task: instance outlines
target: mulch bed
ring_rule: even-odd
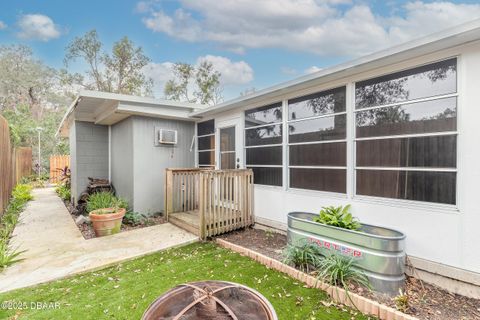
[[[433,285],[428,284],[412,277],[407,277],[405,292],[409,298],[409,309],[405,312],[420,319],[435,320],[480,320],[480,300],[474,299],[451,293]],[[286,247],[287,239],[285,235],[253,228],[246,229],[232,232],[218,237],[233,243],[253,250],[277,260],[282,260],[282,250]],[[390,298],[383,295],[378,295],[361,288],[353,288],[352,286],[351,290],[359,294],[395,308],[395,302]]]
[[[132,230],[139,229],[156,225],[166,223],[166,220],[164,216],[153,216],[145,219],[139,224],[134,226],[126,224],[122,224],[120,232],[124,232]],[[92,226],[90,223],[84,223],[80,224],[76,224],[85,239],[90,239],[96,237]],[[67,208],[71,216],[74,221],[77,219],[78,215],[73,214],[74,208],[69,201],[64,201],[65,205]]]

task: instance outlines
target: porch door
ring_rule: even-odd
[[[220,169],[235,169],[240,164],[237,164],[236,145],[236,126],[230,126],[228,127],[220,128],[219,136],[220,140]]]

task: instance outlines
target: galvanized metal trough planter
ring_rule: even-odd
[[[375,291],[393,296],[404,286],[405,276],[405,235],[398,231],[373,225],[363,224],[359,231],[348,230],[319,223],[312,221],[316,214],[301,212],[290,212],[288,216],[288,244],[297,245],[306,241],[317,244],[324,255],[335,253],[353,257],[368,277],[372,286]]]

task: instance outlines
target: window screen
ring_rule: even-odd
[[[356,83],[355,91],[356,179],[356,194],[362,195],[448,204],[456,204],[456,191],[457,109],[457,90],[456,59],[447,60]]]
[[[333,89],[294,99],[288,101],[289,117],[288,125],[289,175],[289,187],[295,188],[342,193],[346,193],[346,95],[346,86]]]
[[[255,184],[278,186],[282,186],[283,177],[282,160],[283,155],[282,148],[282,138],[283,134],[282,129],[282,102],[252,109],[245,111],[245,144],[246,166],[254,171],[254,180]]]
[[[197,123],[197,138],[198,160],[198,167],[215,167],[215,124],[214,119],[203,122]]]

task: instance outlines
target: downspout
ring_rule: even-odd
[[[111,154],[111,125],[109,125],[108,128],[108,179],[111,184],[111,164],[112,166],[111,157],[112,159]]]

